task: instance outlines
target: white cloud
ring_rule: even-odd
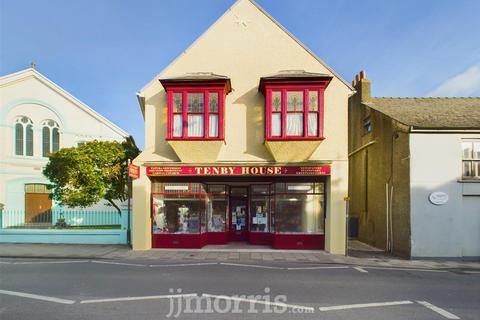
[[[459,97],[480,96],[480,64],[477,64],[470,67],[463,72],[448,79],[442,83],[436,88],[427,94],[427,96],[436,97],[452,97],[456,96]]]

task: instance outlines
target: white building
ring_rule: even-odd
[[[110,140],[123,141],[129,134],[77,99],[33,68],[29,68],[22,71],[0,77],[0,204],[7,210],[14,210],[25,211],[25,220],[30,220],[40,213],[50,209],[55,205],[50,199],[46,185],[50,182],[43,176],[42,171],[48,160],[47,154],[62,148],[76,146],[84,142],[94,140]]]

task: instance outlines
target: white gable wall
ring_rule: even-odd
[[[78,142],[94,140],[111,140],[122,141],[128,134],[107,120],[78,102],[66,92],[58,90],[56,86],[35,71],[28,69],[15,76],[4,76],[0,85],[0,135],[2,139],[0,146],[0,203],[4,204],[6,209],[24,210],[24,183],[48,183],[42,172],[43,168],[47,162],[47,158],[42,157],[42,121],[49,119],[56,121],[60,128],[60,148],[77,146]],[[34,156],[15,156],[15,119],[19,116],[27,116],[33,121],[34,139]]]

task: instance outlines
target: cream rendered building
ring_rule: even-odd
[[[33,68],[29,68],[18,72],[0,77],[0,136],[2,137],[0,145],[0,202],[6,210],[12,211],[25,212],[25,220],[31,220],[36,215],[49,210],[54,204],[49,198],[48,190],[45,186],[50,182],[43,176],[42,171],[48,160],[48,153],[67,147],[72,147],[90,140],[110,140],[123,141],[129,134],[77,99]],[[99,203],[95,208],[104,209],[103,203]]]
[[[145,250],[153,247],[199,247],[205,244],[238,241],[271,245],[275,248],[315,248],[338,254],[345,253],[346,206],[344,198],[348,193],[347,108],[352,88],[321,60],[252,0],[239,0],[183,53],[137,93],[145,124],[145,149],[133,162],[140,167],[140,178],[133,182],[133,250]],[[203,135],[195,133],[194,116],[187,113],[197,107],[196,97],[201,99],[200,110],[209,109],[210,113],[201,113],[200,118],[208,129]],[[278,115],[271,109],[275,100],[280,98]],[[209,86],[219,90],[212,98]],[[298,107],[297,116],[287,113]],[[201,90],[206,95],[195,96],[196,90]],[[196,197],[206,200],[198,205]],[[215,197],[225,196],[223,203]],[[182,197],[190,199],[187,204]]]

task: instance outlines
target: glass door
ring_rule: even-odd
[[[247,241],[248,229],[248,188],[244,187],[232,187],[230,191],[230,199],[229,222],[229,241]]]

